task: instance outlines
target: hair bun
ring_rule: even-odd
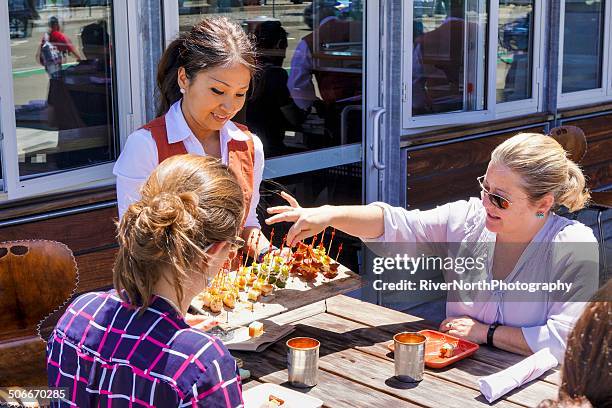
[[[179,195],[166,192],[161,192],[152,198],[150,202],[143,209],[144,215],[147,219],[151,229],[166,228],[170,227],[174,225],[183,229],[189,229],[196,223],[193,214],[197,211],[198,201],[197,195],[193,192],[189,192],[178,194]]]

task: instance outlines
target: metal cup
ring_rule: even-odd
[[[289,383],[293,386],[302,388],[307,387],[312,387],[318,384],[318,366],[320,342],[316,339],[305,337],[297,337],[287,340],[288,353],[287,355],[288,377]]]
[[[394,341],[394,351],[395,377],[402,382],[418,382],[423,379],[424,369],[424,361],[426,337],[422,334],[411,332],[403,332],[397,334],[393,337]]]

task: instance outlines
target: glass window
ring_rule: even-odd
[[[9,12],[11,35],[11,54],[19,170],[21,179],[112,161],[116,158],[114,100],[112,5],[111,0],[61,1],[9,0]]]
[[[414,0],[413,5],[412,93],[412,116],[452,112],[482,111],[486,109],[488,30],[488,2],[484,0]]]
[[[233,120],[245,124],[262,139],[266,158],[321,148],[361,142],[362,70],[363,45],[362,40],[362,0],[316,0],[306,3],[301,0],[211,0],[206,3],[193,1],[179,1],[179,31],[187,30],[204,15],[223,15],[241,23],[246,31],[254,35],[261,56],[262,70],[254,80],[244,108]]]
[[[603,0],[565,0],[562,66],[562,92],[566,93],[599,88],[602,86],[602,66],[604,35],[604,15],[605,5]]]
[[[532,98],[533,46],[534,20],[534,0],[501,0],[499,4],[497,62],[496,89],[496,101],[500,103],[528,99]]]

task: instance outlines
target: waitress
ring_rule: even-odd
[[[234,172],[242,188],[245,201],[245,214],[241,236],[249,245],[247,249],[250,255],[260,255],[269,249],[271,243],[260,232],[260,226],[256,212],[260,197],[259,190],[264,168],[264,154],[262,142],[244,126],[230,121],[243,106],[256,65],[254,44],[239,25],[224,17],[210,17],[203,20],[181,35],[168,46],[159,62],[157,82],[159,94],[157,117],[130,135],[125,146],[116,163],[113,172],[117,178],[117,196],[120,218],[132,202],[140,199],[140,188],[157,165],[169,157],[185,153],[218,158]]]

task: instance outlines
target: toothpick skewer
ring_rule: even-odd
[[[244,265],[242,266],[246,267],[248,261],[249,253],[253,237],[253,234],[250,234],[247,244],[247,250],[246,255],[244,261]]]
[[[259,247],[259,243],[261,235],[261,230],[259,230],[257,237],[255,246],[253,255],[254,261],[257,261],[257,259],[255,259],[256,255],[256,253]]]
[[[270,238],[270,244],[268,250],[268,254],[270,253],[273,245],[274,232],[274,228],[272,228]]]
[[[321,238],[318,246],[320,250],[321,249],[324,248],[324,241],[326,228],[325,227],[321,234]]]
[[[341,243],[339,247],[337,255],[335,260],[337,263],[340,254],[343,248],[343,244]]]
[[[336,228],[332,229],[331,237],[328,248],[327,252],[328,256],[331,252],[331,248],[336,231],[335,229]]]
[[[282,240],[281,246],[280,248],[280,252],[281,254],[285,246],[286,242],[287,234],[285,234]]]

